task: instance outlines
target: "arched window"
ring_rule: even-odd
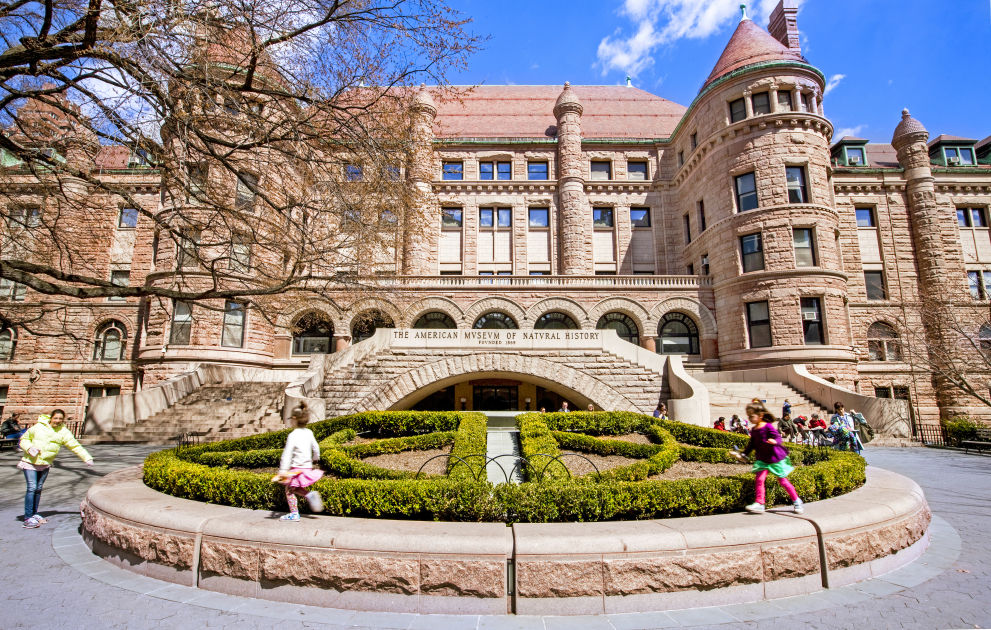
[[[598,321],[596,325],[596,329],[610,329],[615,330],[620,338],[632,344],[639,345],[639,330],[637,325],[632,318],[625,314],[620,312],[610,312],[602,316]]]
[[[103,325],[98,329],[95,343],[93,359],[99,361],[116,361],[120,360],[124,357],[125,341],[125,328],[119,321],[113,320]]]
[[[898,333],[892,326],[883,322],[874,322],[867,330],[869,361],[902,361],[901,346]]]
[[[13,330],[7,326],[0,330],[0,360],[9,361],[13,359],[16,343],[16,336]]]
[[[387,315],[381,311],[376,309],[372,309],[359,315],[352,327],[352,343],[357,343],[373,336],[375,332],[378,328],[395,328],[393,320]]]
[[[991,353],[991,324],[983,324],[979,330],[978,337],[980,348],[986,354]]]
[[[476,320],[473,326],[474,329],[517,329],[518,325],[510,316],[501,312],[493,311],[483,315]]]
[[[457,325],[453,319],[446,313],[439,311],[432,311],[426,313],[419,317],[413,325],[413,329],[456,329]]]
[[[329,353],[333,352],[333,324],[327,316],[318,312],[309,312],[300,317],[292,328],[293,335],[292,354],[296,355]]]
[[[664,354],[685,354],[694,355],[699,354],[699,343],[698,328],[695,322],[688,316],[682,313],[674,312],[665,315],[661,320],[658,331],[660,341],[658,352]]]
[[[571,317],[564,313],[553,311],[544,314],[537,320],[534,326],[535,329],[579,329],[578,325]]]

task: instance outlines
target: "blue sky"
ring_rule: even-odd
[[[991,0],[803,0],[798,19],[805,57],[835,83],[825,99],[825,111],[837,129],[879,142],[888,142],[905,106],[935,135],[943,133],[981,139],[991,134]],[[739,21],[739,0],[452,0],[452,5],[474,20],[470,30],[490,37],[465,71],[450,77],[457,84],[562,84],[567,80],[575,84],[623,84],[629,71],[636,86],[687,106],[692,101]],[[750,1],[748,11],[762,27],[776,0]]]

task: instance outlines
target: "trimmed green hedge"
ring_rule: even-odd
[[[330,515],[430,520],[544,522],[644,519],[713,514],[739,510],[753,499],[754,475],[748,472],[730,476],[665,481],[645,479],[670,467],[678,459],[714,463],[730,461],[728,448],[747,444],[744,436],[623,412],[552,414],[522,414],[517,417],[523,454],[530,458],[539,453],[559,456],[561,448],[600,455],[621,455],[637,459],[633,464],[594,475],[571,478],[561,461],[553,461],[540,481],[534,471],[526,471],[527,483],[490,485],[483,476],[486,428],[485,416],[477,413],[370,412],[310,424],[323,449],[321,464],[340,479],[326,477],[315,484]],[[277,465],[287,431],[151,454],[144,463],[145,484],[175,496],[254,509],[286,509],[283,487],[270,481],[270,474],[236,469]],[[789,448],[796,470],[788,477],[807,502],[847,493],[865,482],[865,461],[856,454],[794,445]],[[413,479],[414,473],[390,470],[366,464],[355,457],[453,443],[451,452],[469,463],[449,460],[448,476]],[[358,431],[392,437],[361,445],[341,446]],[[644,433],[653,443],[640,445],[607,437],[632,432]],[[778,483],[767,482],[768,503],[787,501]],[[425,418],[423,426],[414,426],[417,415]]]

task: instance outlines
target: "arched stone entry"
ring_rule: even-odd
[[[561,363],[534,356],[494,353],[475,353],[469,356],[450,356],[409,370],[393,379],[389,387],[370,393],[354,406],[352,412],[380,409],[406,409],[430,394],[469,379],[515,378],[550,390],[572,401],[582,410],[591,402],[597,409],[614,410],[643,411],[631,400],[608,384],[585,373]]]

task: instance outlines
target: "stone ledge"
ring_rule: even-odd
[[[352,609],[430,613],[502,614],[510,610],[527,614],[593,614],[660,610],[747,602],[808,593],[874,577],[910,563],[926,549],[931,515],[920,487],[905,477],[870,466],[866,486],[839,498],[810,503],[802,516],[783,508],[760,515],[738,514],[631,522],[546,524],[442,523],[315,516],[293,523],[280,523],[272,513],[205,504],[161,494],[142,485],[138,467],[110,475],[91,487],[84,502],[84,538],[93,551],[123,567],[150,576],[212,591],[275,600]],[[507,562],[513,560],[516,571],[515,594],[507,589]]]

